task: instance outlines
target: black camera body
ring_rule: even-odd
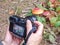
[[[32,29],[36,30],[36,26],[33,22],[37,20],[36,16],[32,15],[33,16],[28,16],[24,18],[14,15],[12,17],[11,15],[9,19],[10,23],[9,30],[11,32],[18,37],[25,38],[26,36],[26,31],[27,33],[26,26],[26,21],[29,20],[32,22]]]

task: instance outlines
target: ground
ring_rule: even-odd
[[[17,10],[16,7],[19,7],[22,10],[22,12],[20,12],[19,16],[23,16],[24,17],[27,11],[28,13],[29,9],[31,9],[34,8],[34,4],[33,3],[36,3],[37,4],[37,3],[40,3],[40,0],[35,0],[33,1],[33,0],[0,0],[0,40],[4,40],[4,38],[6,33],[6,31],[8,29],[8,26],[9,26],[9,17],[12,15],[16,14],[16,10]],[[49,45],[49,43],[42,41],[42,45]],[[59,41],[60,38],[60,36],[58,36],[57,41]],[[59,44],[50,44],[50,45],[59,45]],[[59,42],[58,42],[59,43]]]

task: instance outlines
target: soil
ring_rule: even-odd
[[[36,4],[41,2],[43,0],[33,0],[35,1],[31,0],[0,0],[0,40],[4,40],[5,36],[7,30],[9,30],[8,26],[9,28],[9,18],[10,16],[15,14],[16,10],[16,7],[20,7],[22,11],[19,15],[20,16],[24,17],[26,15],[26,11],[27,12],[31,9],[35,7],[33,4],[33,3],[37,3]],[[50,44],[47,42],[43,40],[41,45],[60,45],[59,42],[60,42],[59,39],[60,41],[60,36],[57,36],[57,39],[58,43],[56,44]]]

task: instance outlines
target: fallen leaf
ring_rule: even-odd
[[[9,10],[9,14],[11,15],[15,13],[15,11],[13,10]]]
[[[57,21],[55,24],[56,27],[59,27],[60,25],[60,21]]]
[[[54,36],[50,34],[49,36],[49,40],[52,44],[53,42],[54,44],[55,40]]]
[[[46,23],[46,19],[43,17],[41,17],[37,16],[37,20],[43,23]]]

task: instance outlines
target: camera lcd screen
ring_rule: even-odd
[[[24,30],[26,30],[21,26],[14,24],[13,29],[13,33],[14,33],[19,36],[22,36],[23,38],[24,34]]]

